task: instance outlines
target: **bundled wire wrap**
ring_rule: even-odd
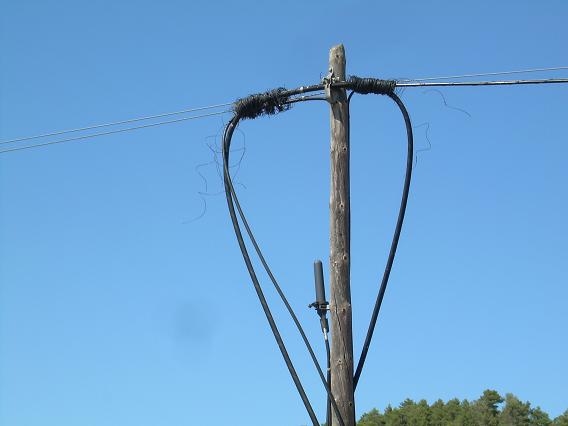
[[[288,102],[290,96],[288,90],[282,87],[265,92],[249,95],[248,97],[239,99],[234,103],[234,114],[242,119],[253,119],[262,115],[273,115],[287,110],[291,108],[291,106]]]
[[[234,116],[226,126],[223,138],[223,167],[225,191],[231,219],[241,252],[256,292],[268,322],[294,383],[314,426],[319,426],[319,423],[285,346],[267,302],[248,253],[236,214],[236,210],[259,257],[274,286],[290,314],[306,345],[326,390],[328,397],[328,404],[331,403],[341,426],[345,426],[329,385],[329,380],[324,377],[321,367],[298,320],[270,269],[255,239],[238,200],[229,171],[229,162],[231,138],[239,122],[244,119],[252,119],[264,115],[272,115],[288,110],[292,103],[304,100],[303,98],[293,98],[300,94],[322,90],[324,85],[314,85],[291,90],[280,88],[239,99],[233,104]],[[352,90],[352,93],[387,95],[399,106],[405,121],[408,139],[408,150],[407,165],[402,198],[391,247],[364,344],[354,376],[354,390],[357,385],[368,351],[392,267],[401,231],[407,204],[412,170],[413,141],[412,128],[407,110],[395,91],[397,84],[396,80],[385,80],[352,76],[347,81],[337,82],[334,86]],[[330,352],[327,346],[325,352]]]
[[[397,80],[385,80],[373,78],[363,78],[355,76],[350,76],[347,82],[348,83],[347,87],[357,93],[362,94],[367,94],[390,95],[394,93],[397,84]]]

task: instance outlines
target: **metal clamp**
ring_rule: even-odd
[[[333,68],[330,67],[327,76],[322,79],[322,84],[324,84],[324,88],[326,100],[331,104],[338,102],[338,97],[337,92],[332,90],[332,84],[340,80],[334,75]]]
[[[315,308],[318,313],[322,313],[330,310],[329,303],[327,302],[320,303],[316,301],[307,306],[309,307],[307,308]]]

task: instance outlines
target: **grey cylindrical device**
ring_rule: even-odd
[[[315,290],[316,294],[316,303],[320,306],[326,303],[325,291],[324,282],[323,272],[323,268],[321,260],[316,260],[314,263]]]

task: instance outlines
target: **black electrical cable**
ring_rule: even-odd
[[[277,281],[268,264],[256,240],[239,202],[232,180],[229,175],[229,181],[231,196],[247,233],[263,266],[292,319],[303,340],[328,395],[329,404],[333,405],[334,410],[338,418],[340,425],[345,426],[338,406],[331,392],[330,384],[329,343],[326,337],[326,341],[328,378],[325,377],[311,345],[294,311]]]
[[[336,404],[332,394],[328,393],[326,416],[326,425],[331,426],[331,406],[333,402],[335,411],[336,409],[336,414],[341,424],[343,424],[343,421],[341,415],[336,408]],[[328,337],[326,332],[325,339],[326,358],[327,376],[327,384],[330,390],[331,388],[331,369],[330,346]]]
[[[318,422],[288,354],[265,298],[250,259],[235,212],[235,206],[257,253],[263,265],[296,325],[308,349],[328,394],[327,420],[329,424],[332,404],[341,425],[344,425],[335,400],[331,394],[330,359],[329,343],[326,339],[326,350],[328,373],[327,381],[323,376],[323,372],[299,322],[264,258],[245,217],[236,194],[229,171],[230,144],[233,133],[241,118],[255,118],[262,114],[270,115],[287,110],[292,103],[304,100],[317,100],[313,95],[311,99],[291,98],[300,94],[321,90],[322,85],[313,85],[291,90],[280,88],[272,91],[254,95],[238,101],[235,105],[235,115],[226,127],[223,139],[223,161],[225,190],[232,222],[242,254],[261,304],[296,387],[313,422]],[[353,89],[349,101],[354,92],[366,94],[371,93],[387,95],[397,103],[404,117],[408,135],[409,157],[400,211],[383,278],[359,362],[354,377],[354,390],[358,382],[368,351],[387,284],[399,239],[407,203],[412,167],[413,138],[409,115],[403,103],[394,92],[397,82],[390,80],[366,79],[351,77],[349,82],[338,82],[335,86]]]
[[[358,364],[354,376],[354,389],[356,388],[368,351],[393,264],[405,214],[412,172],[413,138],[409,114],[401,100],[393,91],[398,87],[453,86],[507,85],[526,84],[568,83],[568,79],[529,80],[443,83],[437,82],[418,83],[355,77],[351,76],[348,81],[330,82],[300,87],[292,90],[281,88],[268,92],[252,95],[235,103],[235,115],[225,129],[223,140],[224,173],[225,191],[234,228],[245,261],[262,306],[293,379],[312,421],[318,422],[288,355],[261,289],[245,245],[235,213],[235,204],[263,264],[285,304],[289,306],[285,298],[268,267],[254,238],[238,202],[230,177],[228,163],[230,140],[237,124],[243,118],[255,118],[261,115],[270,115],[287,110],[294,103],[306,100],[319,100],[318,95],[298,96],[307,93],[321,91],[332,87],[352,90],[348,98],[349,102],[354,93],[370,93],[388,95],[397,104],[405,119],[408,141],[408,151],[406,173],[400,209],[387,262]],[[330,391],[330,380],[328,367],[328,380],[323,382],[329,397],[337,412],[337,407]],[[321,369],[307,339],[303,336],[321,377]],[[288,309],[294,319],[293,309],[289,308]],[[328,343],[326,340],[326,352],[328,352]],[[328,423],[330,410],[328,403]],[[301,325],[299,329],[302,335]]]
[[[413,136],[410,118],[405,106],[398,96],[393,92],[387,94],[398,106],[404,118],[406,128],[408,144],[406,170],[402,196],[398,217],[394,233],[388,258],[379,291],[373,311],[365,340],[355,373],[353,385],[355,389],[359,380],[361,373],[368,351],[380,309],[385,293],[396,252],[403,223],[407,204],[412,173],[413,157]]]
[[[228,178],[228,184],[232,200],[237,209],[242,222],[258,256],[265,270],[269,276],[276,290],[289,313],[299,332],[309,353],[328,396],[328,412],[332,405],[340,426],[344,426],[344,422],[330,388],[329,365],[327,380],[308,339],[296,315],[270,268],[255,238],[242,209],[231,178],[229,173]],[[282,88],[259,94],[251,95],[250,97],[238,100],[235,106],[235,116],[239,117],[234,124],[234,128],[242,118],[254,118],[260,115],[269,115],[289,109],[290,104],[303,101],[320,100],[325,100],[325,98],[319,98],[317,94],[293,98],[286,93],[292,93],[296,94],[302,93],[302,89],[290,91],[286,91]],[[229,146],[227,149],[230,155],[230,137],[227,141]],[[328,349],[328,365],[329,363],[329,347]],[[328,340],[325,345],[329,345]]]
[[[241,117],[237,113],[230,121],[226,127],[223,138],[223,163],[225,192],[231,219],[239,245],[241,251],[256,292],[264,312],[282,355],[299,394],[314,426],[320,426],[319,422],[297,374],[272,315],[255,272],[242,235],[235,212],[235,208],[231,191],[231,180],[229,170],[229,152],[232,135]]]

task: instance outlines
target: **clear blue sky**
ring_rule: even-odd
[[[254,294],[233,233],[223,195],[207,196],[207,212],[198,220],[203,208],[204,174],[211,194],[223,189],[208,144],[216,143],[227,115],[20,152],[0,154],[0,423],[4,426],[304,425],[309,423]],[[477,398],[486,387],[513,393],[556,416],[568,408],[567,272],[568,236],[566,105],[568,86],[550,85],[441,90],[450,108],[438,92],[412,88],[401,93],[416,126],[416,150],[431,149],[418,154],[406,221],[375,337],[356,396],[357,413],[411,399]],[[329,47],[342,41],[346,47],[349,74],[387,78],[411,78],[566,65],[568,3],[564,1],[308,2],[5,1],[0,5],[0,140],[224,102],[279,86],[293,87],[316,83],[326,71]],[[313,301],[312,260],[328,258],[329,137],[327,104],[314,102],[297,106],[283,115],[242,123],[234,143],[247,149],[237,178],[242,203],[268,259],[324,362],[318,320],[306,306]],[[384,265],[399,202],[404,167],[405,135],[400,113],[388,98],[357,96],[352,101],[352,283],[356,357],[359,352]],[[320,419],[324,421],[325,396],[310,361],[265,277],[261,275],[292,355]],[[561,77],[567,73],[550,72],[533,77]]]

